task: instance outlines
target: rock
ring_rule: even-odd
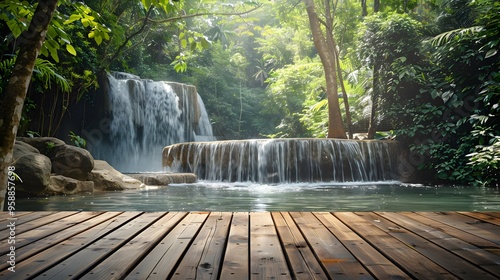
[[[57,194],[61,195],[62,194],[66,195],[71,194],[87,192],[92,193],[94,189],[94,182],[90,181],[81,181],[71,178],[60,175],[54,175],[50,177],[51,181],[51,185],[46,189],[45,194]]]
[[[57,147],[51,157],[52,165],[52,170],[54,173],[75,179],[84,181],[87,180],[88,176],[94,167],[94,160],[91,154],[86,150],[78,147],[67,145]]]
[[[138,173],[134,174],[127,174],[130,176],[141,181],[142,182],[147,185],[154,186],[165,186],[170,184],[193,183],[197,183],[197,178],[195,174],[191,173]]]
[[[36,137],[32,138],[26,137],[18,137],[17,140],[28,144],[32,146],[37,149],[40,153],[45,155],[51,158],[56,149],[63,146],[67,146],[65,142],[59,139],[51,137]]]
[[[24,142],[15,140],[15,143],[13,153],[13,159],[15,160],[23,156],[30,154],[40,154],[39,150],[32,146]]]
[[[87,150],[77,147],[65,144],[65,142],[59,139],[51,137],[37,137],[33,138],[21,137],[18,140],[34,147],[41,153],[49,157],[52,163],[52,172],[61,175],[75,179],[82,180],[86,180],[90,172],[93,168],[94,160],[91,154]]]
[[[94,168],[89,175],[87,179],[94,182],[95,190],[109,191],[129,189],[135,189],[139,188],[144,187],[144,184],[140,181],[129,176],[123,174],[119,172],[112,167],[106,162],[101,160],[94,160]]]
[[[16,193],[20,193],[38,195],[43,194],[46,189],[50,186],[51,182],[50,178],[51,170],[51,161],[47,156],[37,153],[31,153],[20,156],[16,159],[13,164],[15,167],[15,172],[19,177],[22,182],[16,180]]]

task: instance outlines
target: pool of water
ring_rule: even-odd
[[[200,182],[195,184],[176,184],[163,187],[148,187],[143,189],[114,192],[103,192],[66,196],[18,198],[16,202],[16,210],[21,211],[127,211],[500,211],[500,194],[498,188],[483,188],[459,186],[428,186],[417,184],[405,184],[392,181],[387,182],[291,184],[277,185],[266,185],[247,183]]]

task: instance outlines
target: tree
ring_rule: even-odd
[[[340,138],[345,139],[346,137],[345,131],[342,119],[338,97],[337,73],[336,56],[337,58],[336,44],[333,35],[333,23],[332,8],[330,5],[330,1],[324,1],[325,5],[325,21],[321,21],[317,14],[313,0],[304,0],[304,2],[308,16],[314,43],[322,62],[325,74],[326,86],[326,91],[328,102],[329,121],[328,138]],[[324,33],[321,28],[321,23],[324,24],[326,30]]]
[[[418,47],[420,40],[420,24],[405,14],[398,14],[394,13],[387,16],[377,14],[366,17],[360,29],[359,38],[359,45],[357,54],[364,67],[372,73],[371,98],[371,110],[369,122],[368,138],[373,139],[377,129],[377,124],[383,115],[388,112],[397,101],[404,100],[403,94],[411,95],[414,91],[412,85],[400,83],[402,78],[406,77],[402,67],[412,65],[418,64],[420,60]],[[395,69],[396,66],[401,69]]]
[[[431,68],[424,74],[425,86],[421,91],[422,95],[417,100],[422,104],[416,108],[412,117],[413,122],[399,134],[408,135],[420,140],[410,147],[416,153],[428,160],[421,164],[422,168],[434,171],[437,178],[448,181],[486,186],[498,186],[500,182],[500,151],[499,147],[500,135],[500,69],[498,45],[500,41],[500,2],[493,0],[484,0],[480,1],[452,1],[446,10],[448,14],[441,16],[440,26],[445,28],[442,33],[427,42],[426,46],[430,48],[430,59],[433,63]]]
[[[35,64],[37,58],[40,52],[47,33],[48,27],[57,5],[57,0],[40,0],[34,14],[28,29],[22,33],[19,53],[5,92],[3,96],[2,105],[0,109],[0,150],[0,206],[3,210],[6,190],[7,186],[14,186],[15,183],[10,180],[12,176],[8,169],[12,161],[13,152],[13,148],[19,125],[24,102]]]

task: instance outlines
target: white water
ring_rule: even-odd
[[[268,139],[264,140],[248,140],[177,144],[166,147],[163,153],[163,164],[168,167],[169,171],[178,172],[191,172],[196,174],[200,180],[227,182],[289,183],[298,182],[352,182],[398,180],[397,167],[398,143],[389,141],[365,141],[322,139]]]
[[[212,137],[212,129],[204,105],[194,87],[182,84],[159,81],[146,80],[126,73],[115,73],[115,76],[108,75],[109,83],[109,99],[110,129],[107,140],[92,148],[92,153],[95,158],[105,160],[118,170],[122,172],[155,171],[161,171],[161,155],[163,147],[176,143],[194,141],[195,135],[204,135],[208,138]]]

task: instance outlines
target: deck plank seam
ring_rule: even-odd
[[[29,252],[26,254],[19,255],[16,259],[17,262],[20,262],[30,258],[38,254],[55,246],[60,243],[72,238],[77,235],[100,224],[99,222],[98,224],[94,224],[79,231],[73,233],[73,234],[69,235],[63,239],[62,239],[57,242],[53,242],[45,245],[45,246],[37,248],[37,251]],[[38,241],[43,240],[49,238],[58,233],[61,233],[62,231],[70,229],[76,226],[81,223],[73,225],[70,227],[60,230],[56,232],[53,232],[46,236],[40,238],[32,242],[27,243],[15,248],[18,249],[22,249],[34,244]],[[106,212],[103,212],[98,215],[92,217],[81,222],[82,223],[88,221],[104,214]],[[110,218],[111,219],[117,216],[117,214]],[[0,270],[3,268],[0,266]],[[105,222],[104,220],[100,223]]]
[[[332,279],[332,278],[328,269],[323,261],[321,261],[321,258],[318,253],[317,250],[315,250],[311,240],[308,237],[303,228],[297,220],[297,216],[300,216],[308,226],[312,228],[307,220],[303,217],[302,212],[290,212],[291,217],[295,224],[297,226],[305,240],[308,247],[309,247],[313,254],[316,260],[322,269],[324,274],[325,274],[328,279]]]
[[[175,272],[179,267],[184,257],[193,243],[207,221],[207,220],[210,215],[208,214],[200,225],[197,229],[195,233],[193,234],[192,238],[190,238],[182,252],[182,253],[168,274],[166,278],[167,279],[168,279],[172,278],[175,273]],[[191,212],[187,214],[197,213],[195,212]]]
[[[368,238],[362,234],[358,230],[348,223],[341,218],[337,216],[336,212],[329,212],[333,215],[351,230],[351,231],[355,233],[362,239],[379,253],[382,255],[405,273],[410,277],[413,279],[418,279],[418,277],[410,270],[406,267],[400,263],[393,257],[388,253],[383,250]]]
[[[117,227],[113,227],[113,229],[108,231],[105,235],[99,235],[97,238],[81,247],[65,256],[65,257],[57,262],[52,264],[30,276],[27,280],[35,279],[37,277],[48,271],[61,263],[77,254],[101,239],[111,234],[132,221],[137,218],[144,214],[146,212],[138,212],[138,214],[121,223],[121,225]],[[114,216],[108,220],[108,227],[112,223],[117,216]],[[98,264],[96,263],[89,268],[90,270]],[[74,278],[80,277],[85,274],[81,274]],[[93,228],[94,227],[90,227],[85,230]],[[124,213],[123,211],[119,213]],[[94,236],[98,235],[96,233]],[[102,222],[105,223],[107,222]],[[106,258],[101,258],[104,259]]]
[[[431,239],[425,237],[411,229],[405,226],[400,222],[396,219],[389,219],[380,213],[376,212],[374,214],[382,219],[386,220],[386,222],[394,224],[399,227],[402,228],[413,235],[421,239],[421,240],[439,248],[442,250],[442,253],[447,253],[451,255],[469,265],[473,268],[477,268],[481,270],[485,273],[491,276],[495,276],[488,271],[458,254],[454,251],[446,248],[439,243],[435,242]],[[434,259],[426,253],[422,252],[420,248],[415,248],[420,254],[427,258],[452,274],[460,278],[464,276],[457,272],[452,271],[441,263]],[[390,233],[390,228],[388,234],[389,234],[405,244],[406,242],[400,238]]]
[[[273,222],[274,228],[277,234],[278,239],[280,244],[281,252],[282,250],[287,266],[287,267],[290,273],[290,277],[293,279],[297,278],[296,277],[293,268],[291,264],[290,257],[287,252],[281,235],[276,225],[276,221],[274,215],[271,215],[271,218]],[[278,214],[281,215],[281,213]]]
[[[222,273],[223,266],[225,259],[226,251],[228,246],[229,240],[228,236],[229,236],[230,231],[232,222],[233,222],[234,216],[234,212],[231,212],[231,215],[229,219],[227,229],[224,240],[224,244],[221,249],[222,251],[220,257],[220,264],[217,270],[217,277],[216,279],[220,278],[220,277]],[[221,212],[220,212],[221,214],[223,213]]]
[[[37,239],[30,240],[29,242],[25,243],[15,248],[20,249],[31,244],[48,237],[59,233],[74,227],[78,225],[79,224],[83,223],[103,214],[105,212],[101,212],[93,216],[89,216],[89,217],[76,223],[72,223],[71,225],[65,225],[60,229],[56,231],[53,231],[46,235],[37,237]],[[42,227],[45,226],[59,222],[61,220],[57,220],[43,225],[42,225],[36,228],[31,229],[30,231],[34,229],[37,229]],[[29,232],[29,231],[18,234],[20,235]]]
[[[357,260],[374,279],[377,279],[376,275],[375,275],[367,265],[351,250],[347,247],[345,243],[336,236],[334,232],[332,232],[328,225],[327,225],[313,213],[313,214],[318,220],[331,234],[335,236],[346,250]],[[345,222],[339,219],[339,221],[343,224],[347,226]],[[335,217],[332,212],[327,212],[331,215]],[[356,235],[360,236],[362,238],[359,234]]]
[[[146,225],[139,231],[131,235],[127,238],[118,243],[115,247],[105,254],[104,254],[97,260],[93,260],[93,263],[89,265],[81,272],[77,276],[73,275],[74,278],[77,279],[82,277],[91,271],[102,261],[106,259],[116,252],[120,248],[128,243],[133,239],[139,234],[150,226],[155,222],[168,213],[169,212],[165,212]],[[100,237],[99,240],[107,237],[134,220],[138,219],[147,212],[141,212],[129,220],[123,223],[118,227],[114,228],[113,230],[109,232],[105,235]],[[95,242],[90,242],[87,246],[81,248],[76,252],[70,256],[68,256],[65,260],[76,254],[80,252],[89,246],[90,246]],[[53,267],[48,268],[43,272],[37,275],[38,276],[49,270]],[[63,262],[64,260],[60,261]]]
[[[484,236],[484,233],[489,234],[496,234],[496,232],[487,230],[477,226],[477,224],[467,223],[463,223],[464,227],[468,227],[475,230],[467,230],[462,227],[460,227],[456,224],[452,223],[449,221],[441,220],[436,217],[434,217],[434,214],[444,217],[448,217],[454,214],[461,216],[465,216],[453,211],[448,212],[430,212],[432,215],[429,217],[424,216],[422,212],[415,212],[419,215],[425,217],[454,228],[462,232],[466,232],[473,235],[477,237],[488,241],[500,245],[500,240],[492,240]],[[497,226],[489,223],[488,224],[495,226]]]
[[[320,258],[316,250],[314,250],[314,248],[300,226],[299,225],[296,219],[291,215],[290,214],[291,219],[296,227],[297,227],[299,231],[306,243],[308,247],[311,251],[315,259],[318,263],[322,269],[323,274],[329,279],[331,279],[331,277],[329,275],[328,270],[323,263]]]
[[[149,250],[143,252],[140,257],[134,260],[134,262],[127,270],[124,274],[126,276],[130,274],[137,265],[141,262],[143,258],[149,254],[169,233],[180,223],[182,222],[182,219],[188,215],[188,212],[178,212],[184,214],[171,228],[163,233],[155,242],[150,245]],[[165,212],[165,214],[160,217],[151,224],[151,225],[167,215],[172,212]],[[143,229],[146,230],[147,228]],[[142,230],[141,233],[143,232]]]

